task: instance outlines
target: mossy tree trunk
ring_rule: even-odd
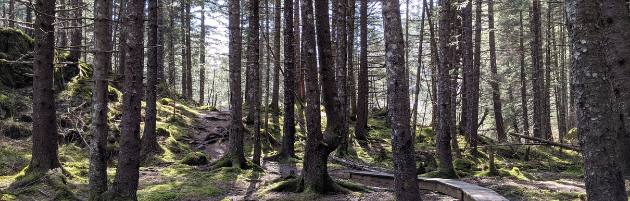
[[[90,158],[89,181],[89,195],[90,199],[94,199],[98,197],[107,190],[107,163],[106,156],[108,128],[108,97],[108,72],[111,68],[111,33],[110,28],[111,8],[112,2],[109,0],[96,0],[94,8],[95,14],[95,28],[94,32],[95,38],[94,48],[95,52],[94,57],[94,65],[92,93],[92,123],[90,129],[92,136],[90,144]]]
[[[438,115],[437,119],[438,123],[436,149],[440,160],[439,167],[443,169],[448,174],[454,174],[453,164],[450,141],[452,136],[450,127],[451,121],[450,109],[451,95],[450,81],[451,79],[449,71],[453,68],[454,48],[452,45],[453,27],[455,20],[455,13],[453,13],[452,4],[451,0],[441,0],[440,5],[442,6],[440,24],[440,48],[439,55],[440,65],[438,70],[439,74],[438,79]]]
[[[367,38],[368,30],[367,26],[368,4],[368,0],[360,0],[360,47],[359,70],[357,80],[358,80],[357,113],[357,118],[355,128],[355,136],[357,140],[367,142],[367,131],[368,105],[369,86],[368,73],[368,53],[367,49],[368,47]]]
[[[395,194],[397,200],[422,200],[419,195],[418,183],[416,175],[416,165],[414,157],[414,137],[411,133],[410,126],[410,114],[409,107],[410,103],[409,90],[408,71],[405,64],[404,45],[401,22],[400,7],[398,0],[384,0],[382,8],[383,22],[385,33],[386,58],[387,78],[387,92],[388,110],[387,115],[390,122],[390,131],[391,135],[395,182]]]
[[[127,39],[123,47],[127,49],[124,83],[123,110],[124,111],[121,122],[120,152],[118,162],[115,179],[112,187],[107,193],[109,198],[116,199],[131,199],[136,200],[136,192],[138,187],[139,171],[140,131],[142,91],[144,47],[143,41],[144,31],[144,9],[145,1],[141,0],[128,0],[126,20]]]
[[[347,155],[349,132],[349,98],[347,94],[348,90],[347,75],[347,45],[347,21],[346,17],[347,13],[347,0],[336,0],[333,5],[334,20],[336,21],[335,28],[334,26],[337,41],[336,42],[335,54],[336,66],[336,88],[339,98],[341,98],[340,105],[340,111],[342,128],[341,133],[341,142],[337,149],[336,155],[342,157]]]
[[[35,40],[33,84],[33,134],[32,138],[33,144],[31,160],[26,173],[41,173],[56,168],[61,167],[58,157],[57,130],[54,95],[53,89],[54,53],[54,44],[55,0],[42,0],[35,3],[36,12],[35,35]]]

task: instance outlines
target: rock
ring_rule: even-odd
[[[209,156],[206,155],[200,152],[194,152],[187,154],[180,162],[183,164],[192,165],[196,166],[197,165],[206,165],[209,161]]]

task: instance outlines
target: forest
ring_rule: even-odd
[[[630,200],[630,62],[630,5],[624,0],[349,0],[1,0],[0,25],[0,200],[405,200]]]

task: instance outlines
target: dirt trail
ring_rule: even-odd
[[[211,162],[218,160],[228,151],[227,127],[230,119],[229,112],[207,111],[200,110],[199,125],[192,129],[193,133],[192,138],[194,141],[194,151],[203,152],[211,157]],[[292,169],[298,176],[301,172],[301,165],[293,163],[283,164],[273,161],[262,160],[261,165],[265,170],[266,174],[256,179],[248,179],[243,182],[217,183],[218,187],[224,190],[225,195],[218,198],[208,198],[208,200],[219,200],[223,199],[238,200],[260,200],[258,191],[267,182],[280,177],[289,175]],[[329,167],[330,175],[335,179],[363,184],[376,192],[364,193],[361,195],[328,195],[320,198],[319,200],[390,200],[394,199],[393,190],[393,186],[389,186],[376,183],[372,183],[359,180],[352,180],[344,179],[344,173],[352,170],[346,167]],[[452,200],[452,198],[435,192],[427,191],[422,191],[423,196],[423,200]],[[272,192],[266,194],[263,199],[287,199],[291,200],[295,193],[280,193]]]

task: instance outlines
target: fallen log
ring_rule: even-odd
[[[581,149],[578,147],[573,146],[559,143],[548,140],[543,139],[529,136],[513,133],[508,133],[511,135],[527,139],[537,141],[551,145],[556,146],[570,150],[581,152]]]

